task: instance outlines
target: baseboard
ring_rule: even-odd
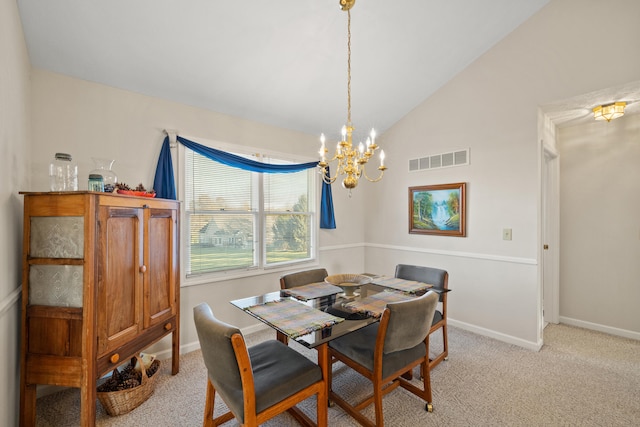
[[[512,336],[497,332],[493,330],[487,329],[463,322],[457,321],[449,317],[447,321],[448,325],[452,326],[484,336],[531,350],[538,351],[542,348],[543,342],[536,342],[528,341]]]
[[[636,340],[640,340],[640,332],[632,331],[589,322],[571,318],[560,316],[559,321],[561,324],[565,324],[570,326],[574,326],[597,331],[613,335]]]

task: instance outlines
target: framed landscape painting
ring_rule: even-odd
[[[466,183],[455,183],[453,184],[445,184],[413,187],[409,187],[409,233],[465,237],[466,233],[465,193]]]

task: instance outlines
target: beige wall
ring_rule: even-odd
[[[640,74],[640,37],[640,2],[633,0],[598,1],[594,0],[552,0],[549,4],[458,75],[399,122],[380,138],[389,151],[389,174],[367,201],[365,210],[371,214],[366,231],[366,268],[391,273],[396,263],[408,260],[422,264],[443,266],[449,269],[452,292],[449,299],[450,317],[454,324],[533,348],[541,343],[540,208],[540,138],[538,131],[538,108],[551,102],[635,81]],[[468,236],[464,238],[408,235],[408,186],[467,181]],[[408,173],[408,159],[464,148],[471,149],[470,166]],[[596,37],[604,29],[616,29],[615,43],[608,37]],[[502,241],[502,228],[513,228],[513,241]],[[380,201],[393,209],[375,210]]]
[[[0,0],[0,177],[0,270],[0,350],[0,370],[2,377],[0,384],[0,424],[8,426],[17,424],[19,397],[19,331],[20,325],[19,292],[21,280],[22,218],[22,202],[18,192],[28,186],[30,144],[30,86],[29,75],[30,67],[15,0]]]
[[[625,331],[640,331],[640,316],[637,311],[640,298],[640,223],[638,215],[640,207],[640,113],[609,122],[599,122],[563,129],[559,133],[559,144],[561,175],[560,193],[561,203],[560,315],[562,322],[593,328],[605,325]]]

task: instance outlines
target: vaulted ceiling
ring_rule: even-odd
[[[340,10],[338,0],[246,0],[242,1],[200,0],[118,0],[100,1],[78,0],[17,0],[32,66],[94,82],[311,134],[327,133],[337,135],[347,116],[347,13]],[[385,0],[358,0],[351,11],[352,49],[352,121],[359,131],[373,127],[382,133],[546,4],[550,0]]]

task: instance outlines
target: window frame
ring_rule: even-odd
[[[258,205],[255,214],[256,220],[254,242],[254,257],[257,261],[257,265],[244,268],[222,270],[218,271],[188,274],[186,268],[182,269],[181,287],[191,286],[236,278],[248,277],[288,270],[297,267],[311,265],[318,265],[318,245],[319,223],[319,181],[318,174],[309,170],[308,196],[310,223],[310,239],[309,258],[301,260],[266,265],[267,253],[265,240],[267,233],[267,216],[274,213],[265,210],[263,173],[252,172],[252,183],[257,182],[258,194]],[[227,152],[249,156],[258,161],[263,158],[269,158],[296,163],[303,163],[317,160],[312,158],[253,147],[208,140],[201,138],[192,138],[185,136],[185,138],[196,140],[203,145]],[[172,150],[178,161],[173,161],[176,166],[177,197],[181,202],[181,217],[185,220],[181,222],[180,232],[182,236],[190,236],[189,224],[187,220],[186,191],[185,187],[186,179],[186,148],[178,142],[176,151]],[[189,265],[190,238],[182,238],[180,247],[181,257],[183,265]]]

